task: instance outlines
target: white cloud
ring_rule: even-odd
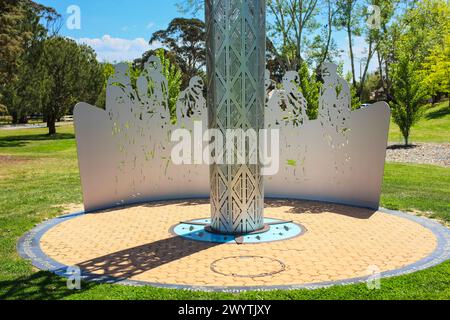
[[[131,61],[142,56],[143,53],[151,49],[157,48],[161,46],[160,43],[153,43],[151,45],[143,38],[128,39],[111,37],[110,35],[105,35],[100,38],[84,38],[76,39],[77,42],[88,45],[94,49],[97,54],[97,60],[104,62],[114,62]]]
[[[153,22],[149,22],[146,27],[148,29],[153,29],[155,25],[155,23]]]

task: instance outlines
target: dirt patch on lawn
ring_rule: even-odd
[[[17,164],[19,164],[30,161],[32,160],[29,158],[17,156],[1,155],[0,156],[0,165]]]
[[[71,204],[56,205],[52,207],[58,208],[62,208],[63,210],[63,214],[67,214],[84,211],[84,205],[79,203],[78,204],[74,203],[69,203]]]

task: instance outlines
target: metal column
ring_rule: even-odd
[[[206,0],[207,56],[208,94],[209,128],[220,129],[225,139],[226,129],[253,129],[258,133],[264,126],[265,92],[264,85],[265,63],[265,41],[266,37],[265,22],[266,17],[265,6],[265,0]],[[227,234],[243,234],[252,232],[263,228],[264,193],[262,176],[259,164],[249,164],[247,155],[245,164],[214,164],[210,166],[212,220],[211,227],[214,231]]]

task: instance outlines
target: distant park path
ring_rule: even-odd
[[[35,124],[28,124],[8,125],[0,125],[0,130],[14,130],[33,129],[45,128],[47,127],[46,123],[39,123]],[[70,125],[74,123],[72,122],[59,122],[58,121],[57,126]]]
[[[28,129],[45,128],[46,126],[46,124],[21,124],[17,125],[0,125],[0,130],[17,130]]]

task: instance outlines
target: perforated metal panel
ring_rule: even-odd
[[[257,132],[264,127],[264,115],[265,93],[264,81],[265,67],[265,1],[253,0],[207,0],[206,5],[207,35],[207,53],[209,128],[218,129],[225,135],[226,129],[253,129]],[[212,228],[223,233],[243,233],[253,231],[263,227],[263,181],[259,164],[249,164],[249,150],[246,149],[246,164],[215,164],[210,166],[212,221]]]

